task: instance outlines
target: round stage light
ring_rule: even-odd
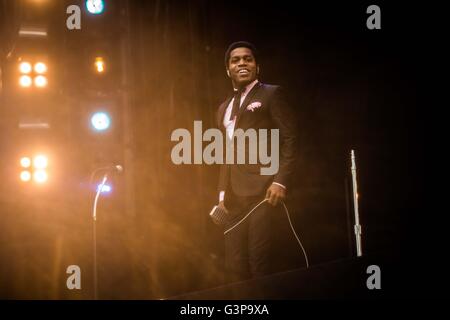
[[[86,0],[86,7],[89,13],[94,14],[101,14],[104,10],[104,1],[102,0]]]
[[[47,86],[47,78],[45,76],[39,75],[34,78],[34,82],[36,87],[42,88],[46,86]]]
[[[20,86],[25,87],[30,87],[32,83],[32,81],[31,77],[27,75],[24,75],[20,77],[19,82]]]
[[[39,62],[34,65],[34,71],[39,74],[42,74],[46,72],[47,71],[47,67],[45,63]]]
[[[34,181],[39,184],[45,183],[47,181],[48,177],[48,176],[45,170],[39,169],[41,170],[36,170],[33,175]]]
[[[23,62],[19,64],[19,69],[22,74],[27,74],[31,72],[32,71],[32,67],[30,63],[28,62]]]
[[[99,131],[103,131],[109,128],[111,122],[110,118],[108,114],[104,112],[96,112],[91,118],[91,123],[95,130]]]
[[[23,157],[20,159],[20,163],[22,167],[27,168],[31,166],[31,159],[28,157]]]
[[[33,164],[36,169],[44,169],[47,167],[48,163],[48,159],[46,156],[42,155],[37,155],[33,160]]]
[[[21,181],[26,182],[30,181],[31,179],[31,173],[28,171],[22,171],[20,175],[20,177]]]

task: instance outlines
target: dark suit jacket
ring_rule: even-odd
[[[220,170],[219,191],[226,190],[229,186],[235,194],[239,196],[255,196],[265,194],[265,191],[272,182],[277,182],[287,187],[290,183],[289,179],[292,175],[295,163],[296,145],[296,118],[294,113],[288,103],[281,87],[273,85],[263,84],[258,82],[247,95],[240,108],[238,113],[234,130],[240,128],[245,131],[250,128],[255,129],[257,133],[259,129],[268,129],[267,133],[268,137],[268,148],[270,151],[270,129],[279,129],[279,171],[274,175],[260,175],[260,168],[270,166],[259,164],[259,156],[258,159],[258,164],[248,164],[248,145],[246,148],[246,164],[236,164],[236,156],[234,164],[222,164]],[[219,106],[217,115],[218,125],[226,138],[226,132],[223,121],[226,110],[233,96],[231,96]],[[253,102],[260,102],[262,106],[252,111],[247,109],[247,106]]]

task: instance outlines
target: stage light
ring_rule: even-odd
[[[46,86],[47,86],[47,78],[45,76],[39,75],[34,78],[34,83],[36,87],[42,88]]]
[[[31,173],[28,171],[22,171],[20,175],[20,179],[24,182],[27,182],[31,180]]]
[[[96,112],[91,118],[91,123],[95,130],[99,131],[103,131],[109,128],[111,120],[108,114],[104,112]]]
[[[37,27],[31,26],[22,26],[19,31],[19,37],[38,38],[46,38],[48,34],[46,28]]]
[[[19,69],[22,74],[27,74],[31,72],[32,71],[32,67],[30,63],[28,62],[22,62],[21,64],[20,62]]]
[[[104,1],[102,0],[86,0],[86,7],[89,13],[90,12],[92,14],[101,14],[104,10]]]
[[[48,159],[46,156],[42,155],[38,155],[34,157],[33,162],[33,166],[37,169],[45,169],[48,165]]]
[[[19,82],[20,86],[25,87],[30,87],[32,85],[32,81],[31,77],[27,75],[24,75],[20,77]]]
[[[48,166],[48,159],[46,155],[42,154],[36,154],[33,158],[26,156],[20,157],[20,164],[22,168],[20,175],[20,179],[25,182],[29,181],[33,179],[34,183],[41,184],[47,182],[48,178],[48,174],[46,170]]]
[[[95,59],[95,63],[96,71],[99,73],[103,73],[105,70],[105,65],[104,61],[102,57],[96,57]]]
[[[40,170],[36,170],[33,175],[34,181],[39,184],[45,183],[46,182],[48,178],[47,174],[45,170],[39,169]]]
[[[47,67],[45,63],[39,62],[34,65],[34,71],[39,74],[42,74],[46,73],[47,69]]]
[[[23,157],[20,159],[20,163],[23,168],[29,168],[31,165],[31,159],[28,157]]]
[[[112,189],[111,186],[110,186],[106,184],[104,186],[103,184],[102,191],[100,192],[104,193],[108,193],[111,192]],[[100,190],[101,184],[100,184],[98,185],[97,186],[97,193]]]

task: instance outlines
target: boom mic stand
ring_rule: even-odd
[[[353,191],[354,212],[355,218],[355,222],[354,229],[356,241],[357,255],[358,257],[362,256],[361,233],[362,235],[361,226],[359,223],[359,213],[358,202],[357,181],[356,170],[355,157],[354,150],[351,150],[351,160],[352,164],[351,169],[352,173]]]
[[[97,263],[97,244],[96,227],[97,207],[98,199],[100,195],[107,180],[107,174],[104,174],[102,182],[98,188],[95,198],[93,208],[93,212],[92,216],[93,220],[93,269],[94,291],[94,299],[97,300],[98,298],[98,294]]]

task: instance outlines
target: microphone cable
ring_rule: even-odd
[[[309,263],[307,254],[295,230],[291,221],[289,212],[284,202],[285,201],[281,201],[283,205],[285,213],[286,213],[290,227],[303,253],[306,263],[306,267],[309,268]],[[248,218],[249,215],[261,205],[269,199],[265,199],[261,201],[246,214],[241,220],[231,227],[224,231],[224,235],[225,235],[231,231],[240,224]]]

